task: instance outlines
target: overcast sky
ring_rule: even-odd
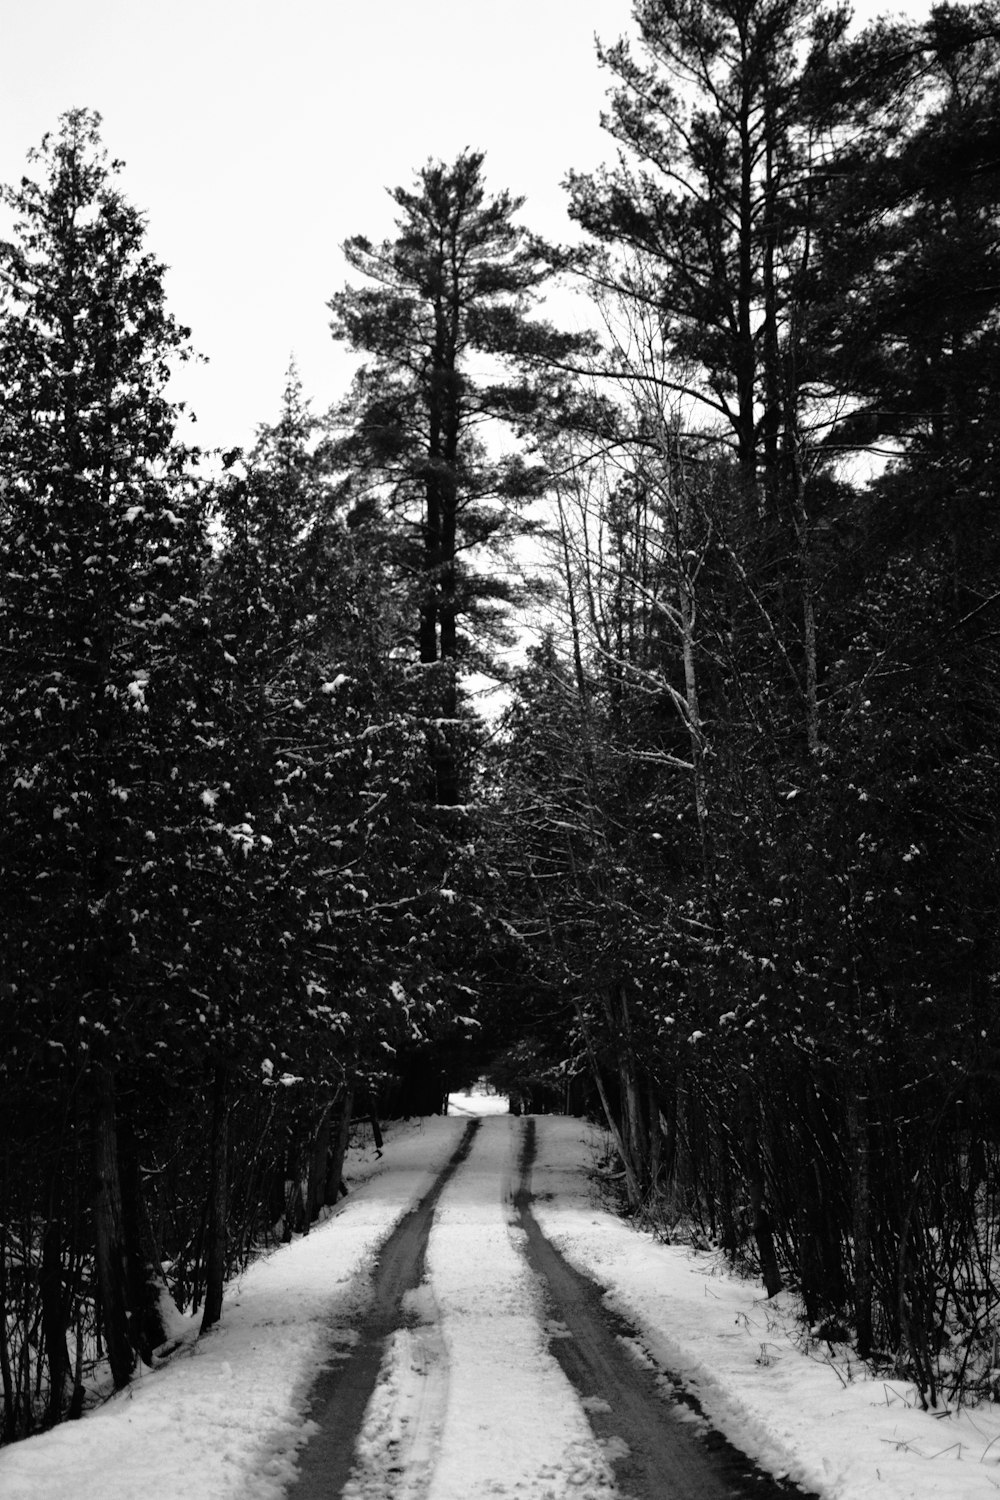
[[[611,159],[613,144],[598,127],[609,76],[596,63],[594,35],[609,43],[631,28],[631,0],[269,0],[7,0],[3,22],[5,80],[0,95],[0,182],[16,182],[25,170],[26,153],[73,106],[99,110],[109,154],[126,160],[126,195],[147,214],[150,249],[169,266],[168,301],[210,363],[184,372],[182,394],[199,416],[198,438],[205,446],[248,444],[258,423],[275,419],[291,354],[318,412],[346,390],[351,365],[329,338],[326,302],[349,276],[338,247],[351,234],[391,235],[394,211],[384,189],[405,183],[429,157],[450,160],[465,146],[485,151],[487,184],[526,196],[523,222],[555,239],[570,232],[561,182],[569,168],[585,170]],[[858,0],[858,13],[884,8],[874,0]]]
[[[629,26],[630,0],[273,0],[29,0],[4,6],[5,83],[0,93],[0,182],[16,182],[25,170],[25,155],[71,106],[98,109],[109,154],[124,159],[127,197],[147,213],[150,249],[169,266],[168,302],[210,364],[183,376],[184,394],[199,415],[198,438],[207,445],[248,443],[257,423],[276,417],[285,370],[293,352],[317,411],[344,391],[350,371],[329,337],[326,301],[348,276],[338,245],[351,234],[390,235],[394,211],[384,189],[406,183],[428,157],[450,160],[466,145],[486,152],[487,185],[527,196],[522,221],[556,238],[569,230],[560,182],[569,168],[591,168],[611,155],[598,123],[607,79],[595,60],[594,33],[611,42]]]

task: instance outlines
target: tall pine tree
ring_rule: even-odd
[[[332,416],[337,436],[333,458],[346,471],[358,505],[377,503],[394,511],[403,529],[401,564],[419,580],[419,616],[414,629],[421,664],[435,669],[434,717],[453,723],[459,714],[459,670],[482,663],[482,648],[497,632],[513,587],[504,573],[504,548],[524,529],[522,504],[538,493],[540,475],[516,450],[503,453],[502,428],[525,432],[542,413],[548,368],[582,343],[530,314],[548,271],[515,218],[524,201],[505,191],[490,197],[485,188],[482,153],[465,151],[450,165],[432,161],[418,172],[414,187],[390,192],[398,211],[395,237],[376,244],[358,235],[343,245],[346,260],[368,285],[347,287],[331,300],[333,335],[366,358],[347,401]],[[460,801],[460,762],[455,734],[440,734],[433,757],[435,800],[446,805]]]

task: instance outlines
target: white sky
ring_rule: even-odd
[[[486,151],[487,186],[527,196],[522,222],[556,240],[571,233],[560,183],[569,169],[587,170],[613,157],[613,144],[598,126],[609,78],[595,61],[594,34],[609,42],[631,29],[631,0],[273,0],[8,0],[2,22],[6,79],[0,95],[0,182],[18,181],[28,153],[72,106],[99,110],[109,155],[126,160],[126,194],[148,215],[149,247],[169,268],[168,303],[210,364],[184,371],[176,391],[200,418],[195,437],[206,446],[248,444],[258,423],[276,419],[287,364],[293,352],[316,412],[345,391],[353,366],[329,336],[326,302],[349,276],[338,247],[349,235],[390,236],[394,212],[384,189],[409,182],[428,157],[450,160],[465,146]],[[857,0],[858,15],[903,7]]]
[[[318,412],[345,390],[351,368],[329,336],[326,302],[349,276],[338,247],[350,234],[390,235],[393,209],[384,189],[409,182],[428,157],[450,160],[465,146],[486,151],[487,186],[527,196],[522,222],[557,239],[569,232],[560,182],[569,168],[587,169],[610,157],[610,142],[598,128],[607,79],[595,60],[594,33],[610,42],[630,26],[630,0],[273,0],[37,0],[16,4],[4,6],[5,85],[0,94],[0,182],[19,181],[26,154],[70,107],[98,109],[109,154],[128,163],[123,180],[129,199],[147,213],[150,249],[169,266],[168,302],[210,364],[183,374],[181,390],[199,417],[197,437],[205,446],[248,443],[258,422],[276,418],[285,369],[292,352]]]

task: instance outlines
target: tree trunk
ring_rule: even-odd
[[[873,1343],[872,1316],[873,1284],[871,1254],[871,1209],[870,1148],[866,1105],[856,1081],[850,1087],[847,1105],[847,1127],[851,1150],[852,1224],[854,1259],[854,1304],[858,1354],[863,1360],[870,1355]]]
[[[83,1380],[84,1341],[83,1320],[83,1310],[78,1299],[75,1308],[76,1348],[73,1375],[73,1388],[67,1415],[67,1420],[78,1420],[83,1415],[85,1394]]]
[[[229,1114],[227,1069],[221,1064],[216,1067],[213,1079],[208,1203],[208,1221],[205,1300],[201,1328],[202,1334],[219,1321],[222,1309],[227,1253],[228,1185],[228,1142]]]
[[[121,1171],[123,1190],[124,1227],[127,1247],[131,1317],[130,1329],[132,1342],[144,1363],[151,1364],[154,1351],[168,1341],[170,1332],[165,1323],[165,1313],[172,1300],[162,1271],[160,1251],[155,1239],[142,1184],[137,1139],[126,1121],[121,1130]]]
[[[10,1314],[7,1301],[7,1278],[8,1252],[6,1238],[0,1225],[0,1295],[0,1328],[5,1332],[0,1338],[0,1382],[3,1392],[3,1418],[0,1424],[0,1444],[13,1440],[16,1431],[17,1415],[13,1376],[10,1361],[10,1351],[6,1334]]]
[[[740,1084],[739,1105],[746,1160],[747,1182],[754,1236],[758,1251],[761,1272],[768,1298],[775,1296],[783,1287],[769,1215],[765,1206],[766,1192],[766,1179],[753,1090],[749,1074],[745,1072]]]
[[[68,1350],[62,1270],[60,1225],[56,1219],[50,1219],[43,1234],[40,1282],[39,1286],[43,1335],[50,1380],[46,1422],[54,1426],[61,1420],[63,1403],[72,1376]]]
[[[594,1066],[594,1078],[601,1102],[606,1121],[624,1170],[628,1203],[631,1209],[636,1210],[641,1206],[642,1194],[639,1178],[626,1141],[618,1121],[610,1105],[605,1084],[595,1061]]]
[[[642,1199],[641,1187],[634,1163],[631,1157],[629,1145],[611,1105],[598,1060],[591,1043],[581,1007],[577,1004],[577,1014],[591,1066],[592,1073],[607,1125],[610,1132],[625,1173],[626,1189],[629,1207],[636,1210],[640,1207]]]
[[[94,1229],[95,1265],[106,1347],[115,1388],[120,1390],[130,1382],[135,1355],[129,1336],[128,1276],[118,1155],[114,1084],[111,1073],[104,1066],[97,1066],[92,1076],[93,1092],[92,1117],[92,1213]]]
[[[630,1158],[641,1198],[645,1198],[650,1178],[650,1160],[649,1143],[643,1106],[643,1092],[640,1085],[635,1058],[630,1047],[619,1050],[619,1084],[622,1096],[624,1133],[627,1139]]]
[[[623,986],[617,984],[608,991],[605,1003],[609,1024],[613,1032],[617,1032],[616,1063],[621,1102],[621,1130],[638,1196],[635,1206],[639,1206],[644,1199],[649,1185],[649,1140],[644,1112],[643,1091],[632,1035],[628,1000]]]
[[[801,577],[804,667],[804,695],[806,718],[806,740],[809,753],[815,757],[820,749],[816,613],[815,608],[816,588],[815,571],[812,554],[810,521],[806,505],[806,489],[797,434],[791,434],[789,440],[792,451],[792,474],[794,519]]]
[[[314,1136],[309,1157],[307,1177],[304,1232],[308,1233],[311,1225],[317,1218],[322,1208],[329,1200],[327,1193],[327,1170],[331,1139],[333,1103],[323,1108]]]
[[[327,1162],[326,1199],[327,1203],[335,1203],[342,1188],[343,1168],[349,1141],[353,1107],[353,1089],[346,1085],[341,1101],[339,1121]]]
[[[291,1243],[294,1235],[304,1233],[306,1226],[305,1200],[303,1196],[299,1162],[294,1150],[290,1150],[288,1172],[284,1182],[283,1243]]]
[[[661,1178],[663,1171],[663,1151],[665,1140],[663,1125],[663,1118],[652,1083],[647,1080],[646,1089],[649,1141],[649,1187],[651,1196],[655,1196],[661,1187]]]
[[[368,1093],[368,1103],[374,1142],[377,1154],[381,1155],[384,1142],[378,1116],[376,1101],[373,1093]]]

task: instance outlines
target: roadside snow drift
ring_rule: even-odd
[[[829,1500],[994,1500],[1000,1490],[1000,1414],[993,1406],[946,1417],[920,1411],[914,1391],[901,1382],[868,1379],[857,1364],[833,1366],[822,1343],[806,1351],[787,1295],[768,1301],[759,1287],[731,1276],[721,1256],[656,1243],[651,1234],[630,1227],[599,1207],[587,1174],[595,1156],[593,1133],[578,1120],[541,1116],[536,1121],[538,1149],[533,1178],[535,1216],[546,1235],[574,1266],[607,1288],[607,1304],[637,1330],[637,1353],[683,1379],[715,1426],[764,1467]]]

